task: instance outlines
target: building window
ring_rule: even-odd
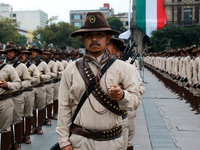
[[[128,26],[128,21],[125,21],[125,26]]]
[[[195,17],[196,23],[199,23],[199,6],[195,6]]]
[[[182,2],[182,0],[178,0],[178,2]]]
[[[13,14],[13,17],[16,17],[16,14]]]
[[[106,18],[108,17],[108,14],[106,13],[104,13]]]
[[[172,6],[172,22],[174,25],[174,6]]]
[[[74,22],[74,24],[73,22],[74,26],[79,27],[79,29],[82,25],[82,22]]]
[[[182,23],[180,22],[182,18],[182,16],[181,18],[182,14],[182,8],[180,7],[178,7],[177,14],[177,19],[178,23]]]
[[[82,15],[80,14],[74,14],[72,17],[73,20],[82,20]]]
[[[12,21],[16,23],[18,21],[16,19],[12,19],[14,20]]]
[[[200,0],[196,0],[194,1],[198,1]]]
[[[184,23],[185,25],[193,23],[192,22],[192,8],[186,8],[188,9],[184,9]]]

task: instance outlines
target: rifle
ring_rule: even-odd
[[[131,64],[133,64],[138,56],[138,54],[135,54],[134,60],[133,58],[130,63]]]
[[[123,53],[121,54],[119,59],[122,60],[124,59],[122,58],[126,57],[124,56],[128,54],[127,53],[129,45],[128,43]]]
[[[22,58],[22,55],[20,55],[20,56],[15,58],[15,62],[14,62],[13,66],[16,66],[20,58]]]
[[[58,60],[61,62],[62,60],[63,53],[62,53]]]

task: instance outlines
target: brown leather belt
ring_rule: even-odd
[[[74,123],[70,129],[71,132],[78,135],[84,136],[84,137],[99,141],[107,141],[115,139],[121,136],[122,134],[122,126],[119,126],[110,130],[100,131],[88,130],[81,127],[75,124]]]
[[[31,87],[29,87],[25,89],[24,88],[23,92],[29,91],[33,91],[33,88]]]
[[[53,82],[51,81],[47,81],[49,82],[45,82],[44,84],[51,84]]]
[[[15,97],[20,95],[24,92],[22,91],[17,91],[12,93],[12,97]]]
[[[122,119],[126,119],[128,115],[128,111],[126,110],[125,110],[122,116]]]
[[[0,101],[3,100],[7,99],[12,97],[12,94],[3,94],[1,95],[0,96]]]
[[[53,83],[56,83],[60,81],[62,79],[55,79],[54,78]]]
[[[44,83],[40,83],[37,85],[32,87],[35,87],[33,88],[39,87],[43,87],[44,85]]]

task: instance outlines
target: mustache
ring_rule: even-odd
[[[99,45],[97,46],[101,46],[101,44],[94,42],[96,43],[92,43],[88,46],[90,47],[94,44]]]

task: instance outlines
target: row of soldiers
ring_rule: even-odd
[[[192,107],[191,111],[196,111],[195,113],[196,115],[200,113],[200,107],[199,109],[200,101],[200,68],[200,49],[196,45],[192,45],[192,46],[184,48],[180,48],[176,50],[171,50],[150,54],[144,58],[145,64],[145,66],[155,74],[159,79],[163,81],[165,86],[175,93],[178,94],[180,100],[185,99],[186,103],[190,103],[190,107]]]
[[[17,47],[14,42],[7,42],[5,49],[2,49],[2,46],[0,42],[0,122],[1,144],[1,150],[21,150],[21,142],[25,142],[27,144],[31,143],[30,135],[36,133],[40,135],[43,134],[42,126],[44,125],[51,126],[51,119],[57,120],[58,108],[58,98],[59,86],[62,74],[67,65],[81,56],[82,54],[73,50],[69,53],[65,50],[56,49],[45,47],[41,50],[36,46],[34,45],[27,50],[26,46],[22,44]],[[42,59],[39,58],[42,56]]]

